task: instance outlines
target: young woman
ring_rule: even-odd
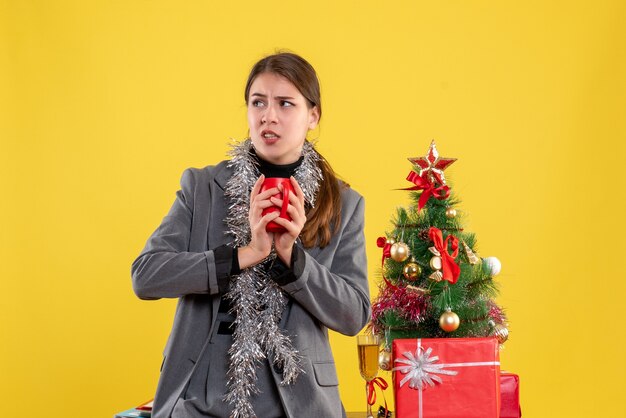
[[[200,169],[191,168],[184,170],[175,202],[132,266],[133,288],[140,299],[179,298],[175,318],[165,351],[153,412],[154,418],[249,417],[332,418],[346,416],[339,397],[337,375],[328,339],[328,328],[347,335],[356,335],[368,321],[370,309],[363,228],[364,220],[364,198],[336,178],[330,166],[306,138],[306,133],[316,127],[321,116],[320,85],[312,65],[293,53],[279,53],[260,60],[251,70],[245,90],[250,137],[233,147],[230,160]],[[279,210],[263,214],[265,208],[284,206],[282,200],[274,197],[285,190],[283,185],[261,191],[266,177],[288,177],[294,192],[288,194],[287,218],[279,217]],[[270,221],[284,227],[282,232],[267,232]]]

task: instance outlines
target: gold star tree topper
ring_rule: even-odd
[[[419,176],[428,180],[432,183],[438,183],[444,185],[446,184],[443,171],[454,162],[458,159],[454,158],[448,158],[440,157],[435,145],[435,141],[433,139],[425,156],[421,157],[407,158],[410,162],[419,168]]]

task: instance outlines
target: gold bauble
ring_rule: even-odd
[[[440,317],[439,322],[440,328],[446,332],[452,332],[459,328],[460,320],[457,314],[453,312],[448,308]]]
[[[418,264],[413,261],[411,261],[403,267],[403,273],[404,277],[408,280],[412,280],[412,281],[416,279],[420,276],[421,272],[421,268]]]
[[[446,211],[445,213],[447,218],[451,219],[456,217],[457,213],[456,209],[449,207]]]
[[[390,371],[392,368],[392,364],[391,353],[388,349],[383,349],[379,354],[379,358],[378,359],[379,363],[379,367],[381,370]]]
[[[390,251],[391,258],[395,261],[399,262],[403,262],[409,257],[410,253],[409,247],[405,243],[401,242],[396,242],[391,246]]]
[[[430,259],[430,267],[434,270],[441,270],[442,266],[442,261],[441,257],[437,256],[435,256]]]
[[[389,238],[386,240],[386,244],[390,244],[390,245],[395,243],[396,242],[394,238]]]
[[[509,331],[508,330],[504,325],[500,324],[496,324],[494,327],[493,335],[494,335],[500,344],[502,344],[508,340]]]

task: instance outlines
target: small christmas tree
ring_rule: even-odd
[[[409,190],[413,205],[408,208],[399,208],[392,222],[394,229],[378,240],[378,246],[383,249],[382,270],[383,275],[378,294],[372,305],[371,331],[382,337],[387,353],[394,338],[482,337],[495,335],[501,344],[507,339],[508,333],[505,313],[494,301],[498,293],[497,285],[492,278],[500,272],[500,263],[496,257],[481,258],[477,256],[475,235],[464,230],[461,217],[455,207],[459,202],[446,183],[444,170],[457,159],[440,157],[433,140],[425,157],[409,158],[416,168],[406,178],[415,185],[404,190]],[[387,369],[386,361],[381,357],[381,368]]]

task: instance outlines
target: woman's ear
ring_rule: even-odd
[[[315,129],[319,121],[320,115],[319,116],[319,111],[317,106],[313,106],[309,111],[309,130],[311,130]]]

